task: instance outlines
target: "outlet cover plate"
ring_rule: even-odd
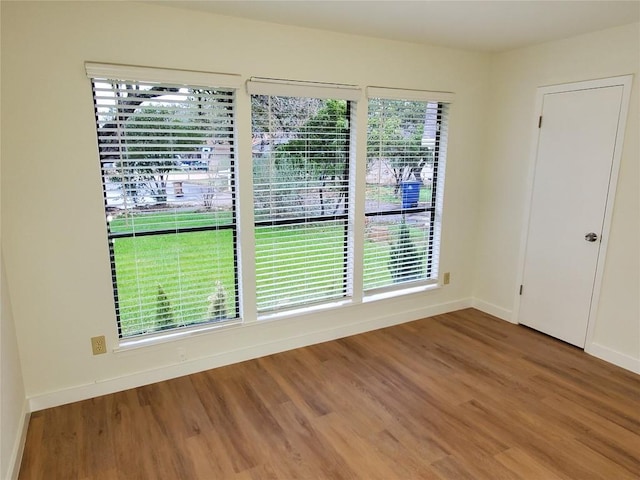
[[[93,355],[97,355],[106,353],[107,352],[106,347],[106,342],[105,337],[103,334],[102,336],[98,336],[94,337],[91,338],[91,342]]]

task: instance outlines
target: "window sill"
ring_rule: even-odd
[[[310,313],[316,313],[314,312],[329,310],[346,306],[352,304],[353,302],[351,298],[327,303],[323,303],[305,307],[295,308],[287,310],[265,314],[258,316],[258,321],[267,321],[274,320]]]
[[[354,304],[352,297],[343,300],[266,314],[259,316],[257,322],[245,323],[240,318],[222,323],[214,324],[200,325],[179,330],[147,335],[135,338],[121,340],[117,347],[113,349],[113,353],[120,353],[150,346],[159,345],[216,331],[241,326],[249,326],[262,322],[275,321],[281,319],[340,308]],[[366,295],[362,299],[363,304],[425,292],[438,290],[443,287],[437,283],[431,283],[405,288],[380,291]]]
[[[366,294],[363,298],[363,303],[367,303],[392,298],[400,297],[412,294],[435,290],[442,288],[440,284],[436,283],[431,283],[411,287],[389,290],[379,291],[374,293]]]
[[[242,325],[243,321],[239,319],[230,320],[223,323],[213,324],[199,325],[178,330],[146,335],[128,339],[122,339],[117,347],[113,349],[113,353],[119,353],[155,345],[167,343],[186,338],[208,333],[217,330],[225,329]]]

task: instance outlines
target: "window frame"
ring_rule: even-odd
[[[393,209],[364,212],[365,221],[370,218],[400,215],[404,218],[405,214],[420,213],[429,213],[429,229],[426,253],[425,274],[419,279],[367,288],[364,282],[364,277],[367,259],[363,258],[363,297],[365,301],[373,299],[386,298],[388,293],[394,293],[398,295],[415,292],[416,288],[434,286],[439,286],[439,261],[440,257],[442,216],[444,196],[444,184],[446,165],[446,156],[448,140],[449,116],[450,106],[454,99],[454,94],[449,92],[440,92],[421,90],[412,90],[373,86],[367,88],[367,145],[368,143],[368,128],[370,116],[369,107],[371,99],[383,100],[433,103],[438,105],[437,109],[434,150],[434,165],[431,184],[432,188],[430,201],[428,205],[405,208],[401,207]],[[362,232],[363,237],[367,234]]]
[[[87,62],[84,67],[91,84],[94,101],[95,126],[98,142],[98,156],[102,189],[108,248],[118,338],[121,344],[131,343],[135,344],[161,336],[171,336],[182,331],[186,332],[237,323],[241,314],[241,293],[240,288],[238,223],[237,200],[238,195],[237,186],[237,97],[241,84],[240,75],[222,74],[108,64]],[[229,223],[214,221],[211,225],[148,229],[140,231],[112,231],[105,179],[107,175],[103,153],[101,149],[98,99],[95,93],[96,83],[114,83],[114,82],[168,86],[179,86],[192,89],[225,90],[229,95],[233,128],[230,134],[232,141],[230,154],[229,183],[231,190],[231,219]],[[120,290],[115,245],[117,239],[172,235],[187,235],[199,232],[225,231],[230,229],[233,254],[233,298],[234,311],[232,315],[218,322],[212,319],[204,319],[200,322],[190,323],[183,325],[177,324],[163,330],[146,331],[125,335],[122,324]],[[123,161],[118,152],[119,161]]]
[[[453,93],[400,89],[374,86],[364,87],[349,85],[252,77],[245,81],[237,75],[86,62],[85,67],[89,79],[109,79],[180,84],[186,87],[220,89],[232,89],[234,93],[234,167],[230,172],[233,187],[231,225],[181,227],[130,233],[113,231],[107,222],[107,237],[118,337],[123,348],[166,341],[187,334],[208,331],[215,328],[313,312],[327,308],[339,308],[351,304],[359,304],[418,292],[438,286],[445,166],[447,144],[441,142],[440,129],[436,132],[434,151],[433,190],[429,204],[408,208],[369,211],[365,208],[366,194],[355,190],[365,186],[365,168],[358,163],[367,158],[369,98],[431,102],[438,103],[437,123],[446,122],[447,131],[450,118],[450,105],[455,97]],[[255,187],[251,167],[247,167],[247,158],[241,159],[238,153],[238,146],[249,151],[251,135],[251,95],[264,95],[346,100],[349,126],[346,152],[347,158],[344,189],[345,197],[344,213],[297,219],[285,219],[263,222],[254,218],[255,206],[252,200]],[[227,229],[232,231],[236,320],[218,323],[206,320],[200,323],[130,336],[123,336],[119,311],[120,307],[116,268],[116,255],[112,241],[121,238],[190,233]],[[344,221],[342,296],[258,312],[255,258],[256,230],[261,227],[317,222]],[[429,232],[425,279],[381,287],[365,288],[365,230],[367,218],[402,214],[427,213],[429,217]],[[101,175],[105,208],[107,203],[102,166]],[[242,316],[248,311],[248,319]]]
[[[254,238],[257,244],[258,232],[260,228],[318,223],[343,222],[342,286],[340,296],[315,300],[303,301],[280,307],[276,306],[260,308],[257,294],[255,300],[255,306],[259,320],[283,314],[313,310],[324,305],[333,305],[352,299],[353,295],[352,274],[353,243],[351,236],[353,229],[353,171],[355,163],[354,149],[355,135],[354,126],[355,102],[360,99],[360,88],[350,85],[322,84],[307,82],[254,78],[247,83],[247,90],[252,100],[254,96],[263,95],[269,97],[286,97],[331,100],[344,100],[346,104],[345,117],[348,123],[347,136],[345,143],[345,155],[346,161],[343,173],[344,213],[336,215],[321,215],[307,216],[289,219],[253,220]],[[253,193],[257,187],[253,183]]]

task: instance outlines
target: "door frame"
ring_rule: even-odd
[[[517,282],[514,288],[514,308],[512,314],[512,323],[519,324],[520,298],[520,287],[523,283],[524,277],[524,269],[531,217],[535,174],[540,136],[539,117],[542,115],[544,96],[548,94],[569,92],[619,86],[623,87],[618,124],[613,154],[611,172],[610,176],[601,236],[600,240],[591,302],[588,315],[586,337],[584,350],[588,351],[593,339],[595,326],[595,319],[597,314],[609,237],[623,146],[633,74],[613,77],[560,84],[538,87],[536,91],[535,117],[532,122],[531,135],[532,140],[530,150],[525,188],[525,201],[523,211],[524,227],[521,234],[518,262]]]

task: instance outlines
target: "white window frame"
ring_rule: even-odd
[[[244,170],[236,180],[236,198],[241,199],[236,206],[237,283],[240,315],[236,322],[172,329],[165,332],[128,338],[121,338],[120,347],[125,349],[168,341],[226,326],[280,318],[385,299],[419,292],[438,287],[435,281],[411,283],[397,287],[368,290],[363,288],[364,267],[365,193],[365,166],[360,164],[366,156],[368,103],[370,97],[394,100],[411,100],[451,104],[455,97],[453,93],[371,86],[364,88],[354,85],[349,85],[256,77],[245,80],[239,75],[86,62],[85,67],[88,78],[109,78],[145,82],[169,83],[190,86],[211,86],[234,89],[236,93],[236,123],[235,144],[248,148],[251,143],[251,95],[287,96],[345,100],[351,103],[348,189],[349,202],[346,239],[348,256],[346,274],[349,294],[343,298],[260,314],[256,309],[255,256],[255,223],[253,215],[253,179],[245,157],[243,161],[236,156],[236,172]],[[436,190],[433,232],[435,241],[432,259],[433,277],[438,277],[440,252],[440,241],[445,183],[446,147],[445,141],[439,153],[439,167],[441,171],[434,186]],[[451,117],[449,110],[447,124]]]
[[[446,112],[444,128],[438,132],[440,139],[438,147],[438,173],[434,187],[436,193],[433,204],[433,242],[430,260],[430,267],[431,273],[428,279],[369,289],[363,289],[363,301],[367,302],[385,299],[397,296],[415,293],[439,287],[440,255],[444,197],[448,134],[448,129],[450,117],[450,108],[455,99],[455,94],[450,92],[420,90],[414,89],[404,89],[375,86],[368,86],[366,89],[367,105],[370,98],[389,100],[402,100],[424,102],[431,102],[446,105]],[[364,264],[360,273],[364,276]]]
[[[241,91],[242,81],[240,75],[165,69],[124,65],[88,62],[84,64],[87,77],[93,82],[103,79],[109,81],[134,82],[150,84],[159,84],[182,85],[186,87],[199,87],[216,89],[222,89],[235,92],[235,97]],[[237,204],[232,207],[236,213],[231,214],[235,220],[231,230],[234,238],[235,286],[235,311],[239,313],[219,323],[205,321],[192,326],[173,326],[165,330],[128,336],[123,334],[121,328],[121,320],[118,308],[118,290],[114,250],[111,244],[113,236],[109,231],[109,216],[107,210],[107,200],[105,192],[105,212],[107,220],[107,225],[110,256],[118,332],[121,348],[133,347],[163,341],[224,326],[238,324],[241,320],[242,289],[240,287],[240,273],[237,260],[239,252]],[[237,131],[233,133],[234,142],[237,146]],[[237,159],[233,159],[234,169],[237,169]],[[234,196],[238,196],[237,191]]]
[[[345,260],[345,295],[340,298],[332,298],[324,300],[312,301],[293,306],[286,306],[258,312],[258,320],[273,319],[303,313],[307,313],[327,308],[335,308],[352,302],[353,294],[353,218],[353,191],[354,165],[356,164],[354,147],[355,139],[355,131],[352,126],[352,120],[355,114],[348,108],[347,112],[349,124],[350,140],[349,138],[348,165],[349,171],[345,181],[347,185],[348,197],[347,203],[349,207],[346,213],[345,242],[347,250]],[[333,84],[253,77],[247,83],[247,94],[252,95],[262,95],[274,97],[290,97],[345,100],[354,108],[360,99],[362,91],[359,87],[352,85]],[[256,232],[254,223],[254,237]]]

